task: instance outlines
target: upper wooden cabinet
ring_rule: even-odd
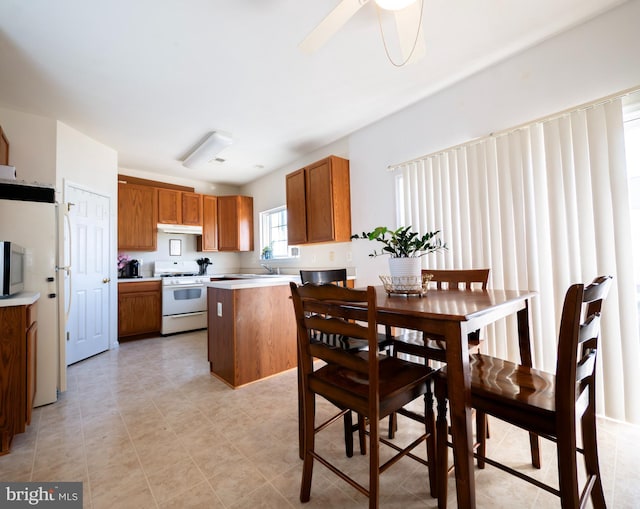
[[[1,127],[0,128],[0,164],[5,165],[9,165],[9,143]]]
[[[350,240],[351,232],[349,160],[334,156],[330,156],[286,176],[286,191],[288,222],[288,242],[291,245],[321,242],[345,242]]]
[[[118,187],[118,249],[122,250],[143,251],[155,251],[157,244],[158,200],[157,188],[141,185],[119,182]]]
[[[307,243],[306,197],[305,172],[304,168],[286,176],[286,194],[287,214],[288,244],[295,245]]]
[[[203,231],[202,236],[199,236],[197,242],[197,251],[218,251],[218,200],[217,196],[203,195]]]
[[[158,222],[164,224],[173,224],[194,225],[198,226],[202,225],[202,195],[195,193],[185,192],[169,189],[164,189],[158,188]]]
[[[251,251],[254,249],[253,228],[253,198],[248,196],[218,196],[218,251]]]
[[[203,196],[200,194],[182,192],[182,224],[200,226],[203,224]]]

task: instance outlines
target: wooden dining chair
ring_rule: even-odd
[[[584,507],[590,494],[594,509],[606,508],[600,475],[596,435],[595,398],[595,371],[602,303],[608,293],[612,280],[611,276],[600,276],[589,285],[577,284],[570,286],[565,296],[560,325],[555,375],[515,363],[481,354],[473,355],[470,362],[471,380],[471,404],[480,415],[488,414],[557,443],[559,490],[486,456],[486,451],[482,445],[476,454],[483,457],[485,462],[531,483],[560,497],[562,509]],[[438,406],[437,434],[438,450],[438,508],[446,508],[448,463],[447,444],[448,438],[446,412],[447,385],[446,368],[436,377],[435,390]],[[586,467],[587,480],[583,492],[579,493],[576,451],[583,454]],[[581,422],[582,448],[576,447],[576,420],[579,416]]]
[[[347,268],[340,269],[300,270],[301,284],[335,284],[344,287],[348,287]],[[366,443],[364,433],[364,421],[362,416],[358,416],[357,423],[354,425],[352,412],[347,412],[344,416],[345,444],[346,456],[353,457],[353,433],[358,430],[360,450],[361,454],[366,454]],[[325,334],[320,337],[319,331],[311,331],[311,334],[315,334],[317,339],[334,346],[339,346],[348,351],[355,352],[368,349],[368,345],[367,341],[358,339]],[[393,339],[390,327],[386,325],[384,333],[378,332],[378,348],[382,351],[389,351],[393,343]]]
[[[408,331],[393,340],[393,356],[402,354],[419,358],[423,362],[429,364],[433,361],[446,362],[446,343],[443,338],[431,335],[427,336],[420,331]],[[477,290],[487,290],[490,268],[480,269],[450,269],[444,270],[426,269],[422,270],[422,275],[429,274],[433,276],[429,284],[435,291],[448,290],[468,291]],[[471,333],[468,337],[469,353],[475,353],[479,351],[482,341],[479,330]],[[392,439],[397,428],[397,418],[394,413],[389,420],[388,436]],[[398,413],[414,420],[421,420],[422,416],[408,409],[403,408]],[[476,426],[487,426],[484,417],[481,423],[477,418]]]
[[[430,367],[407,362],[381,353],[378,349],[376,294],[375,288],[370,286],[365,290],[357,290],[331,285],[300,285],[290,283],[296,318],[301,369],[304,433],[304,458],[300,500],[305,503],[310,500],[313,467],[316,460],[369,498],[369,508],[379,508],[380,475],[404,455],[430,467],[428,477],[433,496],[436,488],[434,464],[435,456],[434,417],[431,401],[425,403],[424,432],[404,449],[392,443],[396,455],[380,465],[380,444],[391,444],[379,432],[379,419],[425,394],[434,372]],[[347,474],[316,449],[316,435],[350,409],[367,418],[369,423],[369,482],[367,488]],[[311,330],[366,340],[370,346],[367,350],[354,353],[312,339]],[[315,422],[316,396],[324,398],[341,410],[336,416],[317,426]],[[409,452],[426,440],[427,461]]]

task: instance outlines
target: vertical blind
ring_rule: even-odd
[[[531,306],[532,347],[535,367],[554,373],[560,313],[566,290],[573,283],[590,281],[597,275],[614,275],[614,284],[603,309],[601,344],[598,360],[598,413],[617,419],[640,424],[640,352],[637,305],[632,254],[630,222],[626,173],[622,108],[619,98],[519,128],[507,133],[482,139],[393,167],[398,173],[398,216],[400,224],[409,225],[422,232],[440,229],[449,251],[427,256],[426,264],[433,268],[491,267],[490,285],[495,288],[535,290],[538,294]],[[500,357],[519,361],[515,318],[511,318],[490,327],[487,333],[488,353]]]

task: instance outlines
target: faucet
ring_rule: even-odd
[[[275,267],[265,264],[260,264],[261,266],[262,267],[267,270],[269,274],[273,275],[276,274],[280,274],[280,270],[279,267]]]

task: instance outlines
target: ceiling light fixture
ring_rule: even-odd
[[[394,11],[403,9],[416,1],[417,0],[374,0],[377,5],[382,9]]]
[[[377,9],[378,21],[381,37],[387,58],[392,65],[396,67],[402,67],[411,62],[416,61],[424,55],[425,51],[424,39],[422,35],[422,23],[424,0],[420,0],[419,6],[416,0],[374,0],[379,9]],[[380,9],[385,9],[394,11],[396,21],[398,37],[403,57],[402,61],[395,61],[391,56],[383,28]]]
[[[401,67],[410,63],[416,62],[426,54],[426,46],[421,26],[424,4],[424,0],[340,0],[336,6],[305,38],[299,45],[301,50],[308,53],[315,51],[323,45],[355,15],[363,6],[370,4],[378,12],[378,21],[387,58],[395,67]],[[395,22],[398,46],[403,59],[397,63],[391,56],[385,35],[382,28],[382,11],[386,11],[385,18],[393,17]]]
[[[215,157],[220,152],[225,148],[232,144],[233,140],[230,134],[219,131],[214,131],[183,160],[183,166],[193,169],[198,169],[203,167]]]

